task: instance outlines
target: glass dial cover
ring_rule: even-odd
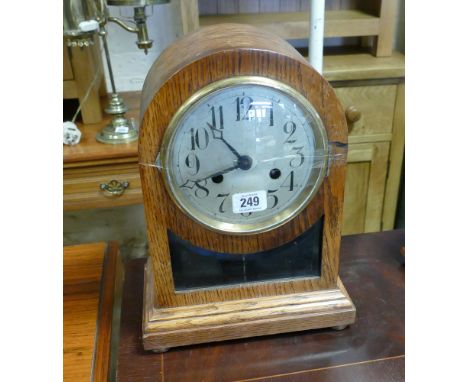
[[[165,133],[161,149],[161,164],[166,187],[173,201],[192,219],[215,231],[234,234],[252,234],[271,230],[294,218],[310,201],[319,189],[326,172],[328,153],[327,136],[320,116],[311,104],[300,93],[283,83],[265,77],[232,77],[216,82],[200,90],[187,100],[173,117]]]

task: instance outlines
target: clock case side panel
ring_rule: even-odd
[[[313,202],[291,221],[271,232],[245,236],[224,235],[209,230],[194,222],[175,206],[163,185],[162,175],[154,165],[166,127],[171,117],[185,101],[198,90],[215,81],[235,76],[255,75],[275,79],[300,91],[316,109],[324,122],[329,141],[346,144],[347,136],[346,124],[340,105],[328,83],[303,60],[269,51],[257,49],[235,49],[221,51],[204,56],[181,68],[163,83],[148,105],[144,114],[139,145],[142,185],[148,228],[149,245],[154,274],[156,306],[181,306],[257,297],[279,295],[333,288],[337,286],[339,248],[344,186],[345,166],[332,166]],[[222,288],[175,292],[167,240],[168,228],[180,237],[200,247],[223,253],[251,253],[277,247],[294,239],[316,222],[322,216],[324,216],[321,277],[302,279],[289,279],[263,283],[247,284]]]

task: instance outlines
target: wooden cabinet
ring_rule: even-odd
[[[341,85],[338,82],[335,86],[335,91],[347,115],[351,107],[360,114],[354,123],[348,120],[350,142],[361,141],[363,138],[372,140],[389,138],[392,132],[393,124],[393,118],[397,85],[377,85],[351,86],[337,88]]]
[[[95,166],[87,166],[75,168],[67,168],[64,172],[64,203],[68,209],[96,208],[111,207],[142,203],[141,185],[137,163],[129,163],[105,164]]]
[[[345,200],[342,234],[351,234],[380,231],[381,227],[385,188],[385,184],[387,177],[388,166],[389,142],[381,142],[379,143],[366,143],[350,145],[348,156],[348,163],[345,188]]]
[[[404,56],[394,52],[390,58],[374,58],[367,54],[338,55],[324,56],[324,75],[332,84],[347,116],[354,120],[348,122],[349,139],[348,161],[345,191],[343,234],[351,234],[393,229],[395,219],[404,150]]]
[[[404,56],[395,52],[390,58],[376,58],[369,54],[334,56],[326,56],[324,60],[324,74],[334,87],[345,111],[353,110],[354,122],[349,124],[349,140],[348,163],[345,191],[344,220],[343,234],[379,231],[383,229],[393,229],[399,188],[404,146]],[[105,120],[99,124],[81,126],[83,133],[82,141],[78,146],[64,147],[64,210],[71,210],[128,205],[142,202],[137,154],[137,143],[118,145],[106,145],[96,142],[95,135],[109,121]],[[129,93],[123,95],[130,108],[129,117],[139,118],[139,93]],[[113,180],[123,183],[128,181],[128,187],[120,194],[112,195],[101,189],[101,184],[106,184]]]
[[[403,103],[401,99],[404,92],[404,86],[399,78],[396,83],[388,84],[381,80],[368,81],[357,86],[353,83],[343,83],[345,87],[339,87],[335,89],[347,115],[350,109],[358,117],[354,122],[348,121],[349,131],[349,143],[348,162],[344,212],[343,234],[352,234],[366,232],[373,232],[393,228],[396,210],[396,203],[400,179],[404,140],[403,134],[404,116]],[[334,86],[340,86],[341,82],[337,82]]]
[[[126,144],[115,145],[98,143],[95,138],[98,132],[111,120],[107,114],[100,123],[90,124],[78,124],[82,134],[80,144],[72,146],[64,146],[63,195],[64,210],[74,210],[98,208],[105,208],[142,203],[142,196],[141,192],[137,153],[138,143],[134,142]],[[123,93],[122,95],[129,108],[128,117],[138,119],[140,93]],[[113,189],[103,189],[101,185],[114,186]],[[127,186],[118,189],[119,184]]]

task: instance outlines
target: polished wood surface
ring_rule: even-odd
[[[348,236],[342,239],[340,275],[357,307],[357,320],[354,324],[342,331],[324,329],[200,345],[174,349],[162,354],[155,354],[143,350],[141,334],[144,258],[126,263],[126,276],[123,295],[122,312],[118,365],[118,381],[194,381],[216,382],[233,381],[324,381],[395,382],[404,380],[404,259],[400,254],[400,249],[404,242],[404,231],[396,231]]]
[[[145,293],[143,321],[143,336],[145,349],[161,352],[167,351],[169,348],[208,342],[224,341],[229,339],[262,336],[280,333],[327,327],[337,327],[349,325],[355,321],[356,310],[345,288],[338,278],[337,287],[306,293],[298,293],[281,296],[254,298],[191,306],[184,306],[173,308],[162,308],[155,306],[153,294],[154,290],[152,268],[148,263],[145,269]]]
[[[271,231],[252,235],[230,235],[214,232],[193,221],[175,205],[165,187],[161,171],[154,166],[166,128],[175,113],[186,100],[199,90],[216,81],[234,76],[254,75],[275,79],[292,87],[302,94],[316,109],[322,120],[330,142],[347,143],[347,126],[342,108],[331,87],[299,54],[293,47],[275,35],[246,25],[228,24],[204,28],[178,41],[165,50],[151,68],[142,91],[142,105],[143,119],[140,131],[139,150],[140,170],[148,233],[149,251],[153,266],[155,290],[155,305],[159,307],[174,307],[248,298],[273,296],[337,288],[338,258],[342,216],[345,174],[345,164],[341,162],[331,167],[314,199],[294,219]],[[277,281],[254,286],[244,285],[183,293],[175,293],[170,262],[167,229],[196,246],[223,253],[253,253],[278,247],[293,240],[308,229],[324,214],[321,278]],[[188,53],[180,57],[180,50]],[[192,59],[197,51],[197,60]],[[341,153],[346,155],[346,146]]]
[[[65,169],[63,175],[63,204],[65,210],[74,210],[96,208],[114,207],[124,205],[142,203],[142,195],[138,164],[134,162],[128,163],[116,163],[96,166],[90,166],[70,168]],[[128,184],[127,188],[123,189],[121,194],[112,194],[105,190],[101,189],[101,185],[108,184],[114,180]]]
[[[112,241],[108,246],[104,243],[87,244],[64,247],[63,317],[63,381],[107,381],[110,375],[109,365],[110,359],[114,295],[121,270],[118,255],[118,245]]]
[[[355,318],[355,307],[338,279],[339,253],[346,167],[344,161],[338,161],[328,168],[327,174],[313,199],[291,220],[272,230],[251,235],[235,235],[215,232],[196,222],[179,209],[167,191],[161,170],[154,166],[170,122],[182,105],[200,90],[217,81],[238,76],[257,76],[276,80],[291,87],[307,99],[320,116],[329,142],[335,142],[340,148],[337,153],[346,157],[348,130],[343,110],[332,88],[291,45],[274,34],[248,25],[224,24],[203,28],[177,41],[164,51],[151,67],[142,90],[142,121],[139,140],[139,155],[141,182],[147,225],[149,252],[149,262],[146,282],[143,333],[145,348],[163,351],[175,346],[291,331],[351,324]],[[246,283],[206,289],[196,289],[180,293],[175,290],[169,247],[168,230],[195,246],[222,253],[246,254],[269,250],[291,242],[312,227],[323,216],[323,229],[320,240],[321,246],[320,277],[274,280],[255,284]],[[183,308],[183,319],[179,315]]]

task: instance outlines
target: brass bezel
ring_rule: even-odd
[[[213,231],[224,234],[241,235],[257,234],[272,230],[288,222],[298,215],[307,205],[318,191],[326,174],[328,163],[328,143],[326,131],[322,121],[318,113],[308,100],[300,93],[288,85],[276,80],[258,76],[238,76],[217,81],[206,86],[195,93],[184,102],[174,115],[165,131],[160,150],[160,158],[162,170],[164,185],[170,197],[179,209],[196,222]],[[289,96],[302,106],[315,122],[310,125],[317,143],[316,149],[322,150],[324,160],[323,166],[319,168],[319,173],[312,185],[310,181],[295,200],[287,209],[263,222],[239,224],[222,222],[205,215],[190,205],[185,205],[177,198],[180,193],[179,187],[173,187],[171,172],[167,165],[169,161],[169,148],[176,129],[181,119],[190,108],[201,99],[212,93],[226,88],[243,84],[263,86],[273,88]],[[314,171],[312,169],[309,179],[311,179]]]

